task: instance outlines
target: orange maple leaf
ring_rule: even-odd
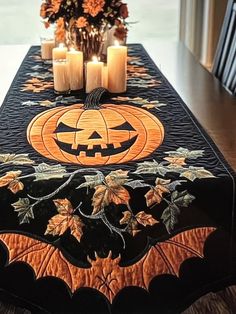
[[[185,160],[187,158],[181,157],[166,157],[163,159],[167,161],[171,164],[179,166],[183,166],[186,165]]]
[[[54,216],[49,220],[46,231],[45,230],[45,235],[49,234],[54,236],[57,235],[61,235],[65,233],[68,228],[70,228],[71,233],[79,242],[83,233],[82,228],[84,225],[79,216],[73,214],[74,212],[73,208],[69,200],[67,199],[56,199],[58,200],[54,200],[54,204],[55,204],[57,208],[58,214]]]
[[[151,188],[145,195],[146,201],[147,206],[149,207],[153,205],[154,204],[160,204],[163,198],[163,194],[166,193],[170,193],[169,188],[168,190],[168,185],[170,182],[170,180],[166,180],[158,178],[156,180],[156,186]]]
[[[148,214],[143,211],[140,212],[135,216],[139,224],[144,225],[142,226],[146,226],[148,225],[153,226],[153,225],[158,223],[158,221],[151,216],[153,215]]]
[[[135,216],[129,211],[125,211],[124,213],[123,211],[123,216],[121,220],[120,219],[120,224],[122,225],[126,224],[128,225],[128,229],[127,230],[133,237],[141,231],[141,230],[138,229],[138,222]]]
[[[24,185],[21,181],[17,180],[12,181],[9,185],[8,188],[8,189],[12,191],[15,194],[20,191],[24,189]]]
[[[0,178],[0,187],[6,186],[13,181],[17,179],[16,178],[20,176],[21,175],[21,171],[9,171],[11,172],[7,172],[4,176]]]
[[[128,182],[128,171],[118,170],[114,171],[111,171],[105,178],[105,184],[103,185],[99,185],[95,187],[95,192],[92,199],[93,212],[93,216],[94,215],[100,212],[104,207],[109,205],[109,204],[113,203],[117,205],[121,204],[125,204],[127,205],[130,199],[130,196],[128,191],[122,185]]]
[[[23,172],[19,171],[9,171],[11,172],[7,172],[4,176],[0,178],[0,187],[8,186],[8,190],[9,189],[15,194],[19,191],[24,189],[24,184],[17,179],[21,174]]]
[[[21,91],[31,91],[35,93],[40,93],[40,92],[53,87],[53,82],[45,81],[41,79],[36,78],[32,78],[32,79],[27,80],[25,84],[23,84],[23,87]]]
[[[100,212],[104,207],[110,205],[108,204],[113,203],[117,205],[122,204],[128,204],[130,197],[129,193],[124,187],[120,186],[114,187],[114,188],[104,185],[100,185],[96,187],[95,188],[95,192],[93,196],[92,206],[94,207],[93,212],[94,215]]]

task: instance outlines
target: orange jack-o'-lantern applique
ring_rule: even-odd
[[[164,129],[162,124],[154,115],[142,109],[128,105],[121,105],[107,104],[99,105],[99,101],[105,90],[101,88],[95,90],[88,96],[84,105],[78,104],[67,107],[59,107],[48,110],[36,116],[31,122],[27,130],[27,137],[29,142],[36,151],[47,158],[62,162],[86,165],[104,165],[117,163],[118,164],[141,159],[148,156],[160,146],[164,137]]]

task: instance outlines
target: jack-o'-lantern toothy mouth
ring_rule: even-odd
[[[115,148],[116,144],[107,144],[107,148],[102,148],[101,145],[94,145],[92,149],[88,149],[88,145],[78,145],[77,149],[73,149],[71,144],[65,143],[60,141],[56,139],[54,139],[59,148],[65,152],[75,156],[79,156],[81,153],[85,153],[86,157],[95,157],[96,154],[100,154],[103,157],[111,156],[112,155],[116,155],[123,152],[127,150],[132,146],[133,146],[138,136],[139,135],[137,135],[133,137],[133,138],[118,144],[121,147]]]

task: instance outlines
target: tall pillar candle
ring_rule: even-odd
[[[103,87],[106,89],[108,89],[108,69],[107,65],[104,65],[103,70],[102,84],[102,88]]]
[[[116,42],[114,46],[112,46],[108,47],[108,54],[107,58],[108,70],[108,88],[111,93],[121,93],[126,91],[127,87],[127,47],[125,46],[120,46],[118,42]]]
[[[102,87],[103,79],[103,62],[99,62],[97,58],[95,56],[92,61],[87,62],[86,73],[86,93],[88,93],[92,91],[94,89],[100,87]]]
[[[62,60],[54,60],[53,63],[53,68],[54,86],[54,90],[58,93],[68,93],[70,88],[68,74],[68,65],[66,60],[64,59],[60,59]]]
[[[83,53],[80,51],[76,51],[75,49],[71,49],[71,50],[67,52],[68,71],[70,87],[70,90],[74,90],[73,91],[82,89],[83,87]]]
[[[60,43],[58,47],[54,48],[52,52],[53,58],[53,60],[62,59],[66,59],[66,55],[68,50],[67,47],[65,47],[63,43]]]
[[[52,51],[55,46],[55,42],[54,39],[50,39],[42,38],[41,41],[41,56],[43,60],[51,60],[52,58]]]

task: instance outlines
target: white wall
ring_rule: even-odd
[[[136,42],[145,41],[151,39],[157,39],[165,41],[177,41],[179,34],[179,16],[180,0],[126,0],[129,7],[130,15],[129,22],[137,21],[138,23],[130,26],[129,35],[129,42]]]
[[[179,3],[180,0],[125,0],[128,3],[130,14],[129,22],[133,22],[137,21],[138,23],[130,26],[128,41],[131,42],[140,42],[145,43],[145,41],[155,39],[172,41],[176,41],[178,37]],[[39,43],[40,36],[45,32],[39,16],[39,11],[41,0],[0,0],[0,44],[30,44]]]

